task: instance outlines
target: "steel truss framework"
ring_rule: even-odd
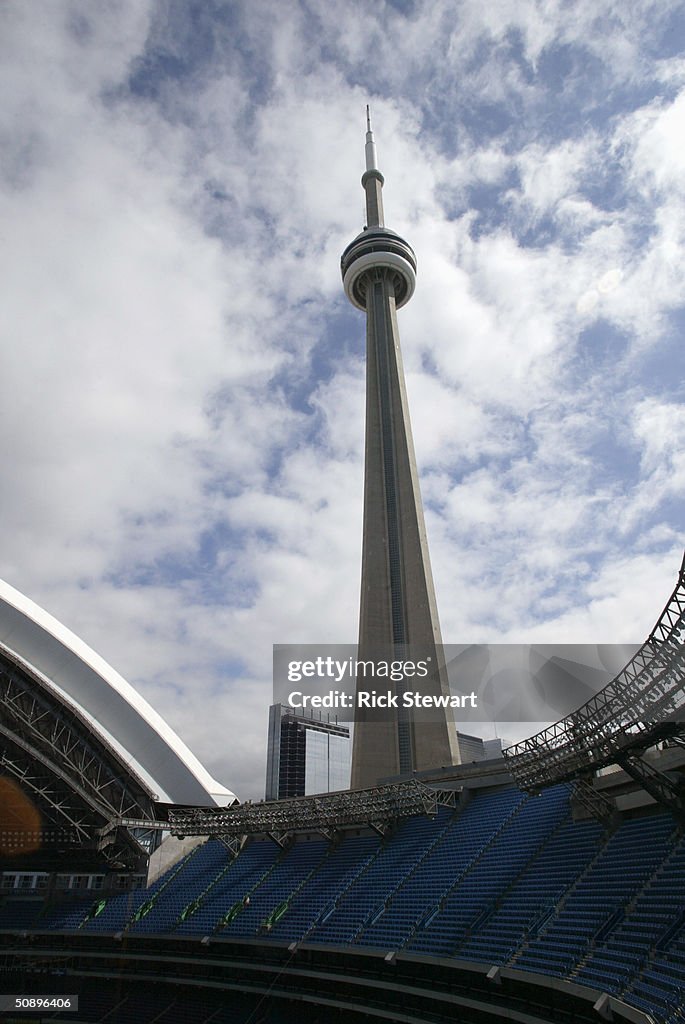
[[[523,790],[536,791],[554,783],[573,780],[607,764],[622,763],[635,778],[641,762],[640,754],[659,740],[685,736],[685,561],[684,557],[675,589],[648,639],[621,672],[599,693],[576,711],[544,730],[523,741],[504,750],[510,770]],[[666,803],[669,786],[660,784],[660,799]],[[643,777],[652,776],[646,768]]]
[[[134,865],[143,850],[124,830],[113,830],[104,840],[98,832],[111,819],[131,816],[146,822],[156,817],[154,796],[114,749],[95,733],[91,723],[59,694],[22,663],[17,662],[7,650],[0,652],[0,772],[14,779],[41,816],[40,838],[41,846],[68,843],[102,850],[106,858],[117,864]],[[20,823],[7,821],[5,825],[10,846],[21,847],[23,831],[25,840],[32,840]]]
[[[661,771],[634,751],[629,753],[619,756],[618,761],[621,767],[661,804],[668,807],[681,821],[685,821],[685,797],[682,787],[677,785],[667,774]]]
[[[219,809],[197,809],[169,812],[169,822],[166,826],[177,836],[208,835],[220,837],[266,834],[282,845],[290,833],[303,830],[318,831],[329,837],[342,826],[368,826],[383,834],[392,823],[398,819],[420,814],[433,815],[438,811],[436,793],[415,780],[366,790],[344,792],[254,804],[250,803]]]
[[[604,825],[609,827],[618,820],[618,811],[614,802],[604,794],[593,787],[590,780],[579,778],[566,784],[573,796],[589,813]]]

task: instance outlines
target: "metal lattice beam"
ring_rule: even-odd
[[[237,837],[225,835],[220,835],[216,837],[226,848],[232,856],[234,858],[238,856],[242,847],[242,842],[240,837]]]
[[[41,846],[75,844],[85,849],[100,850],[104,858],[114,865],[136,867],[144,850],[125,829],[116,829],[104,837],[99,832],[114,817],[135,816],[144,827],[157,818],[154,795],[106,740],[95,732],[86,717],[36,673],[3,648],[0,652],[0,773],[14,779],[40,816],[41,829],[10,825],[5,840],[17,849],[39,838]]]
[[[49,768],[33,757],[31,750],[19,747],[11,740],[6,740],[4,748],[0,753],[0,770],[18,781],[22,789],[30,795],[41,814],[51,824],[61,824],[73,828],[82,839],[90,838],[89,826],[93,819],[88,807],[78,800],[72,790],[63,779],[51,772]]]
[[[97,736],[84,718],[71,705],[67,705],[56,692],[47,689],[44,683],[24,668],[13,664],[4,655],[0,660],[0,689],[1,727],[7,737],[11,735],[17,743],[32,751],[37,760],[49,765],[64,778],[68,778],[73,786],[92,809],[100,812],[105,820],[114,816],[147,817],[154,816],[152,795],[143,783],[135,779],[118,754]]]
[[[437,803],[434,792],[417,782],[413,781],[369,790],[353,791],[255,804],[248,803],[217,810],[200,809],[187,812],[170,812],[170,824],[173,831],[187,835],[225,834],[242,835],[262,833],[283,833],[301,830],[334,829],[341,826],[360,825],[382,825],[387,822],[418,814],[435,814]]]
[[[669,808],[675,816],[685,822],[685,797],[682,786],[678,786],[668,775],[658,769],[647,760],[638,754],[629,754],[619,757],[618,762],[622,768],[646,790],[659,803]]]
[[[568,781],[615,761],[632,750],[643,749],[660,738],[685,734],[685,562],[684,558],[675,590],[646,642],[621,672],[598,694],[576,711],[544,730],[504,751],[510,770],[522,788],[535,791],[557,782]]]
[[[256,834],[269,835],[281,844],[291,832],[307,830],[332,833],[341,827],[368,826],[381,830],[391,822],[414,815],[434,815],[437,810],[436,792],[416,781],[388,785],[369,790],[340,792],[271,802],[249,803],[223,808],[197,808],[169,811],[169,822],[158,822],[157,826],[178,836],[208,835],[222,837]],[[102,830],[102,834],[118,826],[137,827],[143,823],[130,819],[113,820]]]
[[[607,827],[616,823],[618,816],[617,806],[604,794],[596,790],[588,780],[579,778],[567,784],[573,796],[594,818]]]
[[[16,746],[9,738],[0,754],[0,773],[16,779],[39,812],[42,824],[40,829],[16,823],[8,828],[0,828],[0,839],[7,850],[24,850],[37,842],[42,849],[67,846],[100,851],[105,859],[113,865],[134,868],[138,865],[143,849],[125,829],[114,830],[103,844],[98,827],[102,818],[84,803],[69,783],[33,757],[32,752]]]

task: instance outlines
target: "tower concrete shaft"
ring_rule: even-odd
[[[366,194],[368,227],[344,250],[341,263],[345,292],[355,306],[366,311],[367,369],[364,516],[358,662],[425,660],[430,667],[428,675],[394,682],[357,676],[357,705],[352,764],[352,789],[365,788],[393,775],[455,763],[459,760],[456,729],[448,709],[426,711],[403,707],[404,691],[420,692],[422,696],[449,696],[410,422],[396,312],[414,293],[416,260],[411,247],[398,235],[383,226],[382,175],[377,168],[373,135],[367,120],[366,169],[361,181]],[[395,691],[396,708],[359,707],[359,693],[381,689],[384,681]]]

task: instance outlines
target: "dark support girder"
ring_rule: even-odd
[[[242,846],[242,837],[237,837],[231,836],[221,835],[216,838],[226,847],[233,857],[237,857]]]
[[[685,824],[685,799],[682,786],[678,786],[668,775],[660,771],[646,759],[636,754],[629,754],[618,758],[618,764],[650,794],[660,804],[669,809],[677,819]]]
[[[277,833],[272,832],[267,833],[268,838],[272,840],[280,849],[285,849],[287,842],[287,833],[275,834]]]
[[[119,828],[113,832],[110,832],[106,837],[97,839],[97,849],[101,852],[108,856],[107,850],[111,847],[116,847],[120,852],[121,848],[128,847],[135,852],[138,857],[145,855],[145,851],[143,847],[128,829]]]
[[[456,808],[464,790],[435,790],[438,805]]]
[[[618,821],[618,811],[614,802],[601,792],[597,791],[587,779],[579,778],[567,784],[572,794],[593,817],[606,827],[610,827]]]

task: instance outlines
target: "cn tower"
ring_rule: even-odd
[[[347,299],[366,314],[366,419],[363,539],[358,661],[383,659],[404,661],[418,655],[432,666],[429,676],[395,683],[397,707],[382,710],[357,706],[352,763],[351,789],[374,787],[381,779],[459,762],[456,727],[447,709],[426,714],[403,708],[402,693],[406,689],[430,696],[449,694],[411,430],[396,313],[414,295],[417,261],[410,244],[385,226],[382,197],[384,178],[378,167],[375,144],[367,106],[366,169],[361,180],[366,197],[366,227],[344,250],[340,264]],[[369,679],[357,675],[357,695],[369,689]]]

